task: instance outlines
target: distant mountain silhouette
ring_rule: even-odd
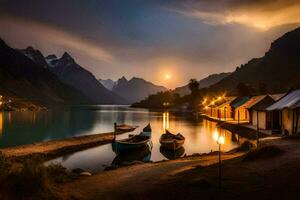
[[[98,79],[101,84],[107,89],[111,91],[112,91],[113,88],[117,82],[118,81],[114,81],[111,79]]]
[[[210,87],[209,91],[227,91],[233,94],[237,94],[236,86],[240,83],[243,83],[255,89],[256,93],[259,93],[258,88],[262,85],[266,86],[266,90],[269,92],[284,92],[294,87],[299,88],[300,84],[300,27],[294,30],[285,34],[281,37],[273,42],[269,50],[263,57],[250,60],[248,63],[239,67],[230,75]]]
[[[199,88],[205,88],[210,86],[218,82],[231,74],[229,71],[228,73],[212,74],[205,78],[200,80],[199,83]],[[188,86],[189,85],[184,85],[186,86],[179,87],[174,89],[173,92],[176,93],[180,94],[182,96],[189,94],[190,94],[190,90]]]
[[[144,79],[134,77],[128,81],[125,77],[121,77],[117,82],[112,89],[113,92],[119,95],[124,98],[130,103],[132,103],[140,101],[144,99],[151,94],[154,94],[161,91],[165,91],[168,89],[162,86],[158,86],[150,82],[144,80]]]
[[[41,105],[60,104],[75,104],[88,103],[90,102],[88,98],[77,90],[61,82],[56,76],[43,66],[45,63],[40,58],[40,52],[34,51],[31,47],[22,53],[18,50],[11,48],[0,38],[0,94],[25,99]],[[32,60],[26,53],[31,52]],[[34,63],[35,58],[38,61]]]
[[[92,101],[96,104],[127,104],[126,100],[119,96],[108,90],[95,78],[93,74],[82,67],[76,63],[74,59],[67,53],[65,52],[62,57],[58,59],[53,55],[47,56],[46,60],[49,65],[49,70],[58,76],[61,81],[70,86],[79,90]]]

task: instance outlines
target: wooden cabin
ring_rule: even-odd
[[[251,98],[247,96],[248,97],[240,97],[233,101],[233,103],[231,105],[233,113],[233,116],[234,120],[239,121],[247,121],[245,120],[249,119],[249,115],[248,110],[241,106],[244,104]]]
[[[290,92],[280,99],[275,103],[267,108],[266,110],[272,112],[273,119],[275,113],[279,113],[279,120],[280,120],[279,124],[280,128],[279,128],[281,133],[284,134],[290,135],[299,134],[300,130],[299,128],[300,122],[299,116],[300,110],[300,90],[295,90]],[[273,130],[274,128],[274,124],[272,128]]]
[[[257,123],[257,117],[262,116],[260,117],[264,120],[266,120],[266,113],[259,113],[259,116],[256,115],[258,114],[257,112],[253,112],[253,107],[257,105],[264,105],[264,103],[269,103],[269,105],[272,103],[274,103],[274,100],[268,95],[262,95],[258,96],[254,96],[250,98],[242,104],[235,108],[235,120],[237,120],[249,122],[256,125]],[[268,122],[266,121],[265,121],[264,124]],[[238,118],[239,116],[239,120]]]
[[[220,105],[215,108],[218,110],[218,118],[224,119],[224,120],[228,119],[232,119],[233,117],[233,111],[231,105],[231,103],[238,97],[226,97],[224,102]]]
[[[252,116],[252,118],[251,122],[253,126],[257,127],[257,124],[259,129],[267,130],[268,129],[272,129],[273,126],[275,130],[276,129],[279,129],[279,113],[275,112],[273,113],[269,111],[265,110],[277,101],[285,95],[286,94],[271,94],[273,95],[268,95],[263,99],[259,102],[251,107],[250,111]]]

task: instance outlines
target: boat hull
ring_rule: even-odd
[[[112,143],[112,148],[114,152],[118,154],[121,153],[132,151],[134,150],[143,148],[151,144],[151,127],[149,123],[143,130],[140,134],[136,135],[129,136],[127,139],[119,140],[114,140]]]
[[[167,130],[166,129],[166,133],[162,134],[159,140],[162,148],[169,150],[175,151],[181,148],[183,145],[185,141],[184,135],[183,137],[179,132],[177,135],[173,134]]]
[[[143,148],[148,145],[149,140],[145,142],[140,144],[133,144],[125,143],[113,142],[112,145],[113,150],[117,153],[119,153],[131,151],[138,149]]]

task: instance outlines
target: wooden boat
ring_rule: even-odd
[[[119,125],[115,124],[115,131],[120,132],[130,132],[135,130],[138,126],[133,126],[125,124],[121,124]]]
[[[114,137],[114,139],[112,143],[112,147],[115,152],[117,153],[121,153],[130,151],[145,147],[146,146],[151,143],[151,127],[149,123],[143,130],[146,130],[147,132],[142,131],[140,134],[131,136],[125,139],[120,140],[116,140],[116,137]],[[146,128],[148,129],[145,129]]]
[[[185,142],[185,138],[179,133],[175,135],[166,130],[166,133],[161,135],[160,140],[159,139],[162,148],[170,150],[175,151],[183,146],[184,142]]]

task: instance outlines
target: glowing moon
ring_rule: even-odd
[[[169,80],[170,78],[171,80],[171,75],[170,74],[166,74],[165,77],[165,79]]]

